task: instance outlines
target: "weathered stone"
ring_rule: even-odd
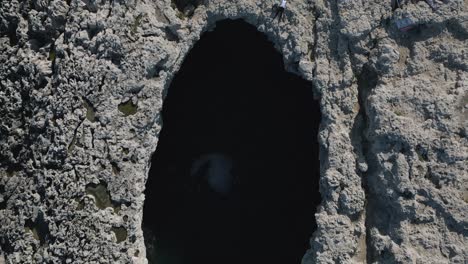
[[[321,187],[322,203],[316,216],[318,227],[311,240],[311,248],[304,256],[303,263],[464,263],[468,257],[468,145],[467,138],[468,116],[468,45],[467,2],[462,0],[441,1],[435,13],[426,3],[408,4],[392,12],[390,1],[288,1],[284,22],[272,21],[272,1],[230,0],[207,0],[177,8],[168,0],[114,0],[110,1],[76,0],[24,1],[13,0],[0,2],[0,187],[0,263],[146,263],[146,253],[141,225],[145,184],[151,155],[155,150],[161,125],[159,114],[167,87],[194,43],[220,19],[242,18],[267,35],[284,57],[285,68],[313,82],[315,94],[321,101],[322,124],[319,136],[321,155]],[[86,185],[105,181],[111,201],[120,201],[121,210],[99,209],[86,194]],[[47,233],[38,240],[25,229],[39,215]],[[397,20],[408,18],[417,25],[413,30],[402,32],[396,27]],[[119,109],[119,104],[128,103],[139,108]]]

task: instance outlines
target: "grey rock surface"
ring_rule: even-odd
[[[304,254],[303,263],[464,263],[468,260],[468,40],[468,2],[464,0],[436,1],[439,7],[435,12],[423,1],[408,3],[399,9],[391,10],[390,1],[338,0],[289,0],[283,23],[272,20],[272,0],[201,0],[180,10],[169,0],[3,0],[0,5],[0,263],[146,263],[142,226],[145,181],[161,127],[160,109],[168,87],[188,52],[204,31],[211,29],[217,20],[242,18],[264,32],[283,55],[285,68],[313,82],[315,95],[320,99],[322,120],[319,136],[321,161],[320,191],[323,199],[316,215],[318,227],[311,240],[311,248]],[[396,22],[402,19],[410,19],[416,27],[407,33],[398,30]]]

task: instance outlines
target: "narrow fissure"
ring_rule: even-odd
[[[284,70],[282,57],[264,35],[242,20],[225,20],[218,23],[213,31],[205,33],[190,52],[170,85],[162,109],[163,125],[156,151],[152,158],[145,194],[143,227],[149,263],[175,264],[208,263],[269,263],[288,264],[299,263],[309,246],[309,240],[316,227],[314,214],[320,201],[319,186],[319,167],[317,134],[320,121],[320,110],[318,102],[313,98],[312,84]]]
[[[369,202],[371,202],[368,185],[368,176],[370,172],[369,163],[369,143],[367,139],[368,123],[366,104],[369,92],[377,85],[378,79],[377,73],[371,69],[368,65],[364,65],[358,77],[358,94],[359,112],[355,119],[352,131],[353,135],[353,144],[358,158],[356,166],[358,175],[360,175],[362,179],[362,186],[365,192],[366,198],[365,219],[366,235],[366,253],[367,263],[372,263],[375,255],[369,245],[371,245],[370,240],[370,229],[371,223],[369,223],[369,216],[371,209]],[[364,168],[361,164],[363,161],[366,164]]]

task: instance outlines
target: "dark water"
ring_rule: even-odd
[[[321,198],[318,191],[319,169],[317,134],[320,118],[318,102],[313,99],[311,83],[284,71],[282,57],[264,35],[248,24],[240,20],[226,20],[218,23],[215,30],[204,34],[191,51],[171,84],[163,108],[163,127],[157,149],[152,159],[152,165],[147,185],[144,209],[144,228],[155,234],[156,248],[147,253],[153,263],[163,264],[224,263],[299,263],[309,245],[309,239],[315,228],[314,212]],[[221,195],[215,192],[204,182],[190,175],[191,164],[199,157],[209,153],[221,153],[233,161],[233,185],[229,195]]]

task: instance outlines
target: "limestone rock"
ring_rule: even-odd
[[[162,124],[159,113],[166,90],[188,52],[204,31],[211,29],[217,20],[242,18],[267,35],[284,57],[285,68],[313,82],[316,95],[321,101],[322,124],[319,136],[321,155],[321,187],[322,203],[316,215],[318,227],[311,240],[310,250],[304,254],[303,263],[465,263],[468,258],[468,113],[468,44],[467,2],[462,0],[443,1],[436,12],[422,1],[391,11],[390,1],[338,0],[288,1],[284,22],[272,21],[272,1],[232,0],[205,0],[179,11],[169,0],[117,0],[105,1],[83,0],[10,0],[0,2],[0,199],[0,263],[146,263],[143,235],[141,226],[145,184],[151,155],[155,150]],[[417,27],[404,33],[397,28],[396,21],[409,17]],[[95,196],[108,195],[109,202],[98,205]],[[87,187],[106,183],[89,194]]]

